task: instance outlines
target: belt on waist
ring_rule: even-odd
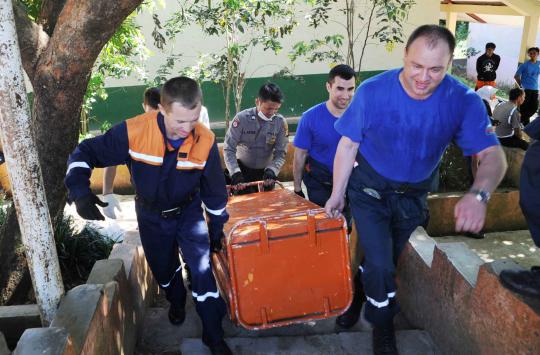
[[[333,176],[329,169],[323,164],[314,159],[310,156],[307,156],[306,163],[304,169],[307,174],[314,180],[320,184],[330,188],[331,190],[333,183]]]
[[[136,195],[135,198],[136,203],[144,209],[153,212],[159,213],[162,218],[170,218],[179,215],[183,212],[184,208],[188,206],[193,200],[196,194],[197,193],[192,193],[175,207],[167,209],[164,209],[153,201],[151,201],[139,195]]]

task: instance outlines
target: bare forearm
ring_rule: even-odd
[[[305,163],[307,156],[307,150],[298,148],[295,148],[293,164],[294,189],[296,191],[300,191],[301,189],[302,180]]]
[[[517,84],[521,87],[521,77],[517,75],[515,76],[514,77],[514,78]]]
[[[504,152],[500,146],[493,146],[481,152],[478,156],[479,164],[472,188],[486,191],[493,192],[503,178],[507,168],[507,164]]]
[[[342,137],[339,143],[334,161],[333,186],[332,195],[339,196],[344,196],[347,183],[351,174],[358,149],[359,144],[352,141],[346,137]]]
[[[114,180],[116,175],[117,166],[109,166],[111,167],[106,167],[104,168],[103,179],[103,195],[109,194],[113,193],[114,184]]]

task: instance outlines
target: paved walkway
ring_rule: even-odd
[[[511,260],[527,269],[534,265],[540,265],[540,251],[535,245],[528,230],[486,233],[486,239],[474,239],[461,236],[448,236],[435,238],[436,243],[461,242],[466,243],[472,251],[476,253],[484,262],[491,262],[495,260]]]

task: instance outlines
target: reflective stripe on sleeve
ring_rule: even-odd
[[[90,169],[90,166],[85,162],[72,162],[74,163],[70,163],[67,170],[66,175],[68,175],[71,169],[79,167],[84,168]]]

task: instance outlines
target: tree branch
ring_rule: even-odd
[[[13,3],[17,31],[23,66],[32,83],[37,62],[41,53],[47,46],[49,39],[48,35],[44,32],[40,26],[31,21],[22,5],[17,1]]]
[[[42,4],[38,18],[38,22],[43,26],[43,30],[51,37],[57,22],[59,16],[67,0],[43,0]]]
[[[109,0],[66,0],[65,4],[57,19],[53,35],[50,40],[47,49],[39,59],[40,64],[48,63],[54,77],[58,80],[79,75],[89,78],[92,67],[101,50],[128,15],[132,13],[143,0],[117,0],[113,2]]]

